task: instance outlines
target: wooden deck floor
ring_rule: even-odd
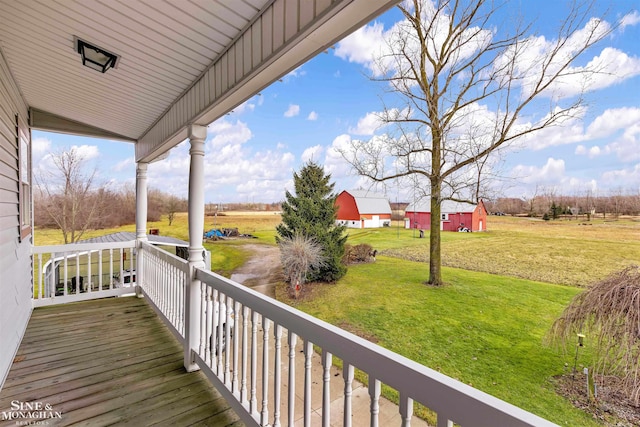
[[[201,372],[185,373],[182,360],[182,348],[144,300],[134,297],[123,297],[38,308],[34,310],[25,335],[4,386],[0,393],[0,413],[10,410],[12,402],[39,402],[50,406],[51,410],[60,413],[60,417],[46,420],[49,425],[73,425],[92,426],[115,425],[147,426],[152,425],[175,426],[242,426],[240,420]],[[28,420],[21,418],[3,422],[0,417],[0,426],[13,426]]]

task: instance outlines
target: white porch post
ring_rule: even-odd
[[[147,241],[147,234],[146,234],[148,210],[147,171],[148,164],[139,162],[136,166],[136,254],[136,293],[138,297],[142,297],[142,292],[139,284],[144,283],[143,260],[144,255],[142,251],[140,242]]]
[[[185,334],[184,365],[189,372],[199,369],[192,355],[192,349],[198,349],[200,337],[200,290],[201,282],[195,279],[195,268],[204,268],[203,247],[204,213],[204,144],[207,130],[206,126],[196,125],[191,125],[189,129],[190,149],[190,164],[188,204],[189,250],[189,266],[190,274],[187,285],[185,303]]]
[[[147,236],[146,232],[147,224],[148,207],[147,194],[147,171],[148,163],[137,163],[136,168],[136,239],[140,241],[147,241]]]

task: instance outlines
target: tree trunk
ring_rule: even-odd
[[[441,286],[443,283],[441,273],[441,231],[440,229],[441,205],[439,200],[440,196],[440,182],[431,182],[431,196],[430,241],[430,255],[429,260],[430,266],[429,279],[428,283],[433,286]]]

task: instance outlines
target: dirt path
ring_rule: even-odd
[[[275,278],[280,270],[280,256],[278,248],[276,246],[257,244],[246,244],[241,247],[252,252],[252,254],[248,261],[232,273],[230,279],[242,284],[266,295],[275,298]]]

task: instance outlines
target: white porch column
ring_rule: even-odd
[[[140,285],[144,280],[143,263],[142,258],[145,256],[141,250],[140,242],[147,241],[147,235],[146,231],[147,227],[148,205],[147,176],[147,170],[148,164],[139,162],[136,165],[136,267],[136,293],[138,297],[142,297]]]
[[[136,168],[136,239],[147,241],[147,234],[146,230],[147,226],[148,204],[147,197],[148,199],[147,190],[147,171],[148,163],[137,163]]]
[[[191,349],[198,349],[200,337],[200,281],[195,279],[195,269],[204,267],[203,251],[204,209],[204,144],[207,130],[206,126],[196,125],[191,125],[189,129],[190,149],[190,164],[188,204],[189,250],[189,262],[190,276],[187,284],[185,314],[185,332],[184,367],[190,372],[199,369],[193,358]]]

